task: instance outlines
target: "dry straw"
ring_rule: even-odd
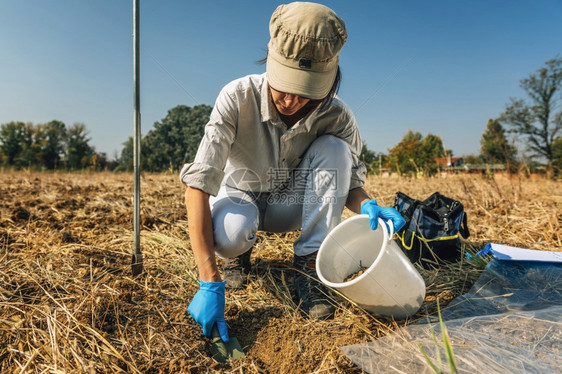
[[[142,248],[145,258],[145,274],[133,279],[130,275],[130,256],[133,244],[132,205],[133,179],[131,174],[80,174],[1,172],[0,177],[0,372],[13,373],[42,372],[183,372],[361,372],[341,352],[341,346],[371,341],[428,314],[436,314],[437,298],[444,307],[453,298],[467,291],[481,273],[482,265],[465,261],[430,271],[419,270],[427,283],[427,298],[420,312],[409,321],[399,323],[371,316],[337,293],[330,295],[338,307],[334,321],[309,321],[301,316],[292,294],[292,242],[299,233],[278,234],[261,233],[252,256],[253,265],[247,289],[227,292],[226,319],[233,333],[245,348],[248,357],[224,366],[213,361],[209,354],[210,341],[201,336],[200,330],[186,312],[187,305],[197,289],[197,272],[189,244],[182,188],[174,174],[147,174],[142,177]],[[465,206],[472,235],[464,248],[474,252],[490,241],[543,250],[561,250],[562,192],[560,182],[545,180],[486,178],[479,176],[454,176],[422,179],[370,177],[365,188],[383,205],[392,205],[397,190],[421,200],[436,191],[461,201]]]

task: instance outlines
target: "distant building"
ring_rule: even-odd
[[[446,157],[442,157],[434,158],[435,163],[437,164],[442,171],[457,171],[472,173],[501,170],[505,170],[505,165],[501,164],[465,164],[463,157],[454,157],[448,156]]]
[[[464,159],[461,157],[456,157],[449,156],[445,157],[440,157],[434,158],[435,163],[440,167],[443,168],[459,167],[463,165],[464,165]]]

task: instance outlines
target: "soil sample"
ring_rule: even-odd
[[[348,282],[362,275],[368,268],[369,267],[366,267],[360,266],[360,269],[357,271],[347,276],[344,280],[344,282]]]

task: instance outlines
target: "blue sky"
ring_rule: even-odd
[[[562,52],[562,0],[523,1],[491,0],[453,1],[390,1],[322,1],[346,21],[349,39],[339,56],[344,79],[339,94],[355,113],[363,139],[371,150],[386,153],[409,129],[441,136],[447,149],[452,149],[456,156],[479,153],[481,135],[488,120],[501,114],[510,97],[524,97],[518,82]],[[65,0],[0,0],[0,123],[15,121],[42,123],[57,119],[66,123],[83,122],[90,132],[91,144],[112,158],[121,151],[122,145],[133,132],[132,0],[105,0],[87,1]],[[175,105],[213,104],[220,89],[230,81],[244,75],[266,71],[254,62],[265,56],[269,18],[280,1],[169,1],[141,0],[141,101],[142,133],[146,134]]]

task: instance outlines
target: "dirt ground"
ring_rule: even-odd
[[[467,291],[479,275],[483,265],[465,262],[431,271],[419,270],[426,282],[427,297],[420,311],[408,321],[397,322],[373,316],[335,294],[334,301],[338,306],[334,320],[312,321],[302,317],[291,293],[292,243],[299,233],[276,234],[261,232],[252,255],[252,268],[247,289],[226,292],[226,319],[232,336],[238,337],[247,357],[227,364],[219,364],[209,356],[210,340],[203,337],[200,329],[185,311],[197,288],[197,271],[190,248],[183,197],[184,189],[174,174],[143,174],[141,190],[141,246],[144,257],[144,273],[133,279],[130,266],[133,247],[133,178],[131,174],[80,174],[17,172],[0,171],[0,372],[139,372],[144,373],[211,372],[288,373],[321,372],[362,373],[341,351],[342,346],[370,341],[436,311],[436,299],[443,306],[453,298]],[[562,183],[545,180],[513,179],[476,176],[456,176],[420,179],[370,177],[365,187],[381,205],[392,205],[397,190],[422,200],[437,191],[461,201],[467,212],[471,236],[465,244],[467,250],[477,250],[492,242],[537,249],[558,250],[562,249]]]

